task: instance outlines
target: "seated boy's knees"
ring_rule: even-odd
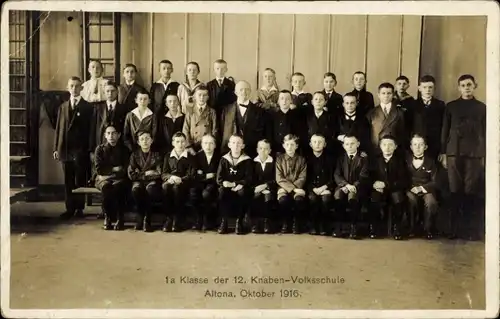
[[[328,195],[322,195],[321,197],[321,201],[324,203],[330,203],[332,199],[332,198],[331,194],[326,194]]]
[[[274,197],[273,194],[269,193],[270,194],[264,194],[264,202],[268,203],[269,202],[273,201]]]

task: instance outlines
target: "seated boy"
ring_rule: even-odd
[[[307,157],[307,178],[306,182],[309,202],[310,218],[310,235],[326,235],[329,231],[330,218],[331,194],[333,187],[334,162],[330,155],[326,154],[324,151],[326,144],[325,138],[319,134],[314,134],[310,140],[310,146],[312,150],[312,154]]]
[[[337,185],[334,195],[336,210],[335,208],[337,218],[341,214],[345,214],[347,205],[350,209],[349,220],[351,225],[349,236],[352,239],[358,239],[357,228],[357,223],[363,202],[367,199],[367,189],[369,185],[369,168],[368,157],[363,153],[359,151],[360,143],[355,135],[346,134],[343,139],[343,147],[345,151],[337,160],[334,176],[335,182]],[[337,222],[332,236],[337,237],[340,233],[340,226]]]
[[[162,175],[163,203],[163,208],[167,216],[163,228],[163,232],[177,231],[181,230],[179,222],[181,212],[187,207],[192,207],[193,198],[192,183],[194,176],[194,160],[186,149],[186,138],[183,133],[178,132],[173,135],[172,142],[173,149],[170,154],[166,154],[164,158]]]
[[[270,233],[270,221],[272,217],[272,206],[276,198],[276,192],[275,167],[273,158],[270,156],[271,150],[271,143],[267,140],[263,139],[258,142],[257,147],[258,156],[254,160],[255,163],[253,173],[254,178],[253,183],[254,187],[253,208],[252,233],[262,232],[260,220],[263,219],[263,233]]]
[[[407,164],[409,173],[411,180],[410,190],[406,192],[409,203],[410,215],[412,218],[411,225],[419,214],[419,206],[422,201],[424,205],[424,228],[427,239],[432,239],[434,234],[435,216],[437,212],[438,204],[436,198],[436,183],[437,167],[434,159],[425,154],[427,147],[425,140],[421,135],[413,135],[410,147],[413,154],[407,156]]]
[[[243,234],[243,221],[245,214],[245,209],[248,205],[251,190],[252,171],[253,165],[250,157],[243,153],[244,146],[243,137],[236,135],[232,135],[229,139],[228,146],[230,151],[221,158],[217,172],[217,183],[219,186],[219,208],[222,219],[218,231],[219,235],[227,233],[227,220],[230,216],[233,211],[237,217],[235,230],[236,234]]]
[[[300,73],[301,72],[297,72],[292,75],[292,79],[291,79],[293,91],[292,90],[293,107],[291,108],[296,108],[300,110],[306,109],[311,105],[312,95],[304,91],[304,87],[306,83],[304,74]]]
[[[132,183],[132,195],[137,206],[137,217],[135,230],[142,230],[146,232],[151,231],[151,202],[160,200],[161,196],[161,178],[163,159],[159,153],[151,150],[152,141],[153,142],[150,131],[140,130],[137,133],[137,139],[139,146],[131,155],[128,170],[128,176]]]
[[[169,153],[172,148],[172,137],[177,132],[181,132],[185,121],[185,116],[180,109],[180,104],[177,94],[171,93],[166,95],[163,103],[165,110],[162,112],[158,112],[154,115],[156,118],[155,122],[157,123],[157,134],[154,140],[153,148],[163,154]]]
[[[279,210],[282,222],[281,233],[289,233],[289,222],[293,219],[292,232],[297,235],[300,231],[299,218],[305,209],[305,199],[306,193],[304,189],[307,173],[307,164],[305,158],[296,153],[298,146],[298,137],[294,135],[290,134],[285,136],[283,146],[286,152],[277,156],[276,163],[276,180],[278,187],[277,197],[279,205]]]
[[[218,192],[218,188],[216,180],[216,176],[219,163],[219,154],[215,153],[216,145],[216,140],[212,135],[206,134],[201,139],[201,149],[195,156],[196,181],[197,197],[197,205],[194,205],[196,210],[196,222],[193,228],[196,230],[206,231],[211,223],[213,215],[214,205],[217,199]]]
[[[126,195],[127,191],[127,175],[126,171],[130,156],[127,148],[120,142],[120,134],[113,125],[108,125],[104,134],[105,142],[97,146],[95,150],[95,155],[94,164],[96,177],[94,186],[102,192],[102,210],[105,216],[104,223],[104,230],[110,230],[113,228],[116,230],[123,230],[124,224],[124,215],[123,199]],[[116,219],[116,222],[112,228],[111,222]]]
[[[300,124],[302,120],[297,110],[291,110],[292,97],[291,92],[287,90],[282,90],[279,94],[278,101],[279,109],[275,112],[269,114],[272,134],[271,147],[275,154],[285,152],[282,146],[284,137],[289,134],[293,134],[299,136],[301,133],[302,128]]]
[[[398,240],[402,239],[401,229],[401,225],[404,201],[408,182],[407,169],[405,161],[395,153],[397,146],[395,138],[389,135],[386,135],[381,138],[380,143],[381,154],[376,155],[372,163],[371,174],[371,178],[374,182],[372,186],[370,221],[370,237],[374,238],[376,234],[374,227],[374,222],[376,221],[376,217],[380,215],[384,203],[391,206],[392,212],[392,218],[394,226],[393,233],[394,239]]]
[[[184,123],[182,131],[187,138],[187,147],[191,155],[193,155],[200,150],[202,137],[206,134],[210,134],[217,138],[218,131],[217,116],[215,109],[208,107],[207,103],[209,96],[207,86],[201,85],[194,90],[194,106],[187,109]]]
[[[335,91],[335,87],[337,84],[336,74],[329,72],[324,74],[323,84],[324,88],[322,91],[326,98],[325,110],[333,114],[341,113],[343,111],[342,106],[343,99],[341,94],[340,94]]]
[[[128,147],[131,152],[137,147],[137,132],[140,130],[144,130],[150,132],[152,138],[156,137],[157,123],[153,114],[153,112],[148,108],[149,98],[147,91],[143,90],[139,90],[136,95],[135,102],[137,107],[126,114],[123,135],[124,144]]]

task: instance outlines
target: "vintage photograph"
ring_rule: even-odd
[[[498,246],[498,168],[488,172],[490,163],[498,166],[498,122],[498,96],[492,101],[491,83],[498,92],[498,64],[487,65],[489,28],[498,29],[498,6],[489,6],[497,17],[492,21],[486,9],[482,14],[443,14],[429,6],[430,14],[358,11],[329,10],[318,3],[317,12],[286,11],[277,3],[267,11],[257,2],[238,13],[217,5],[150,2],[98,2],[61,8],[53,3],[16,10],[16,3],[2,9],[2,158],[9,156],[9,164],[2,166],[2,196],[11,195],[2,208],[2,313],[14,318],[26,311],[50,309],[52,316],[64,316],[58,310],[78,309],[96,310],[88,316],[117,315],[113,310],[174,309],[176,317],[225,317],[225,311],[241,309],[240,317],[264,317],[264,311],[245,314],[245,310],[290,310],[276,317],[293,317],[306,310],[424,310],[476,310],[487,310],[487,283],[499,285],[486,276],[487,237]],[[191,309],[208,310],[204,313],[188,313]],[[80,317],[76,310],[63,317]],[[42,310],[31,317],[49,315]],[[388,3],[373,3],[375,9]],[[299,315],[313,318],[317,313]]]

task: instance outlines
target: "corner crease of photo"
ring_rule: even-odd
[[[47,1],[6,1],[1,14],[1,57],[0,162],[1,312],[7,318],[497,318],[500,306],[500,195],[500,53],[500,7],[494,1],[271,1]]]

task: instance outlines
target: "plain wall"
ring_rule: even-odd
[[[158,80],[158,62],[163,59],[170,59],[174,65],[173,80],[182,81],[184,77],[184,65],[190,61],[197,61],[201,67],[200,80],[206,82],[214,77],[212,66],[214,60],[222,58],[228,62],[228,76],[233,76],[237,80],[248,80],[254,90],[260,86],[262,73],[266,67],[275,69],[279,87],[290,89],[290,77],[293,72],[303,72],[306,78],[306,90],[310,92],[322,89],[323,74],[329,70],[337,75],[337,92],[344,93],[352,89],[351,78],[354,71],[366,71],[368,78],[367,89],[376,95],[377,86],[382,82],[393,82],[399,74],[405,74],[410,80],[409,94],[416,95],[418,75],[433,74],[437,80],[437,96],[447,101],[457,97],[456,80],[461,73],[470,73],[476,76],[479,85],[477,98],[485,100],[486,59],[486,17],[443,17],[339,15],[246,14],[158,13],[123,13],[121,20],[121,70],[125,63],[135,63],[139,71],[138,82],[149,88],[152,82]],[[41,90],[64,90],[69,76],[75,75],[82,76],[83,69],[82,42],[82,13],[52,12],[40,31]],[[45,115],[41,111],[40,138],[40,184],[61,184],[63,180],[60,165],[53,169],[52,150],[53,131]],[[74,18],[70,23],[69,16]]]

